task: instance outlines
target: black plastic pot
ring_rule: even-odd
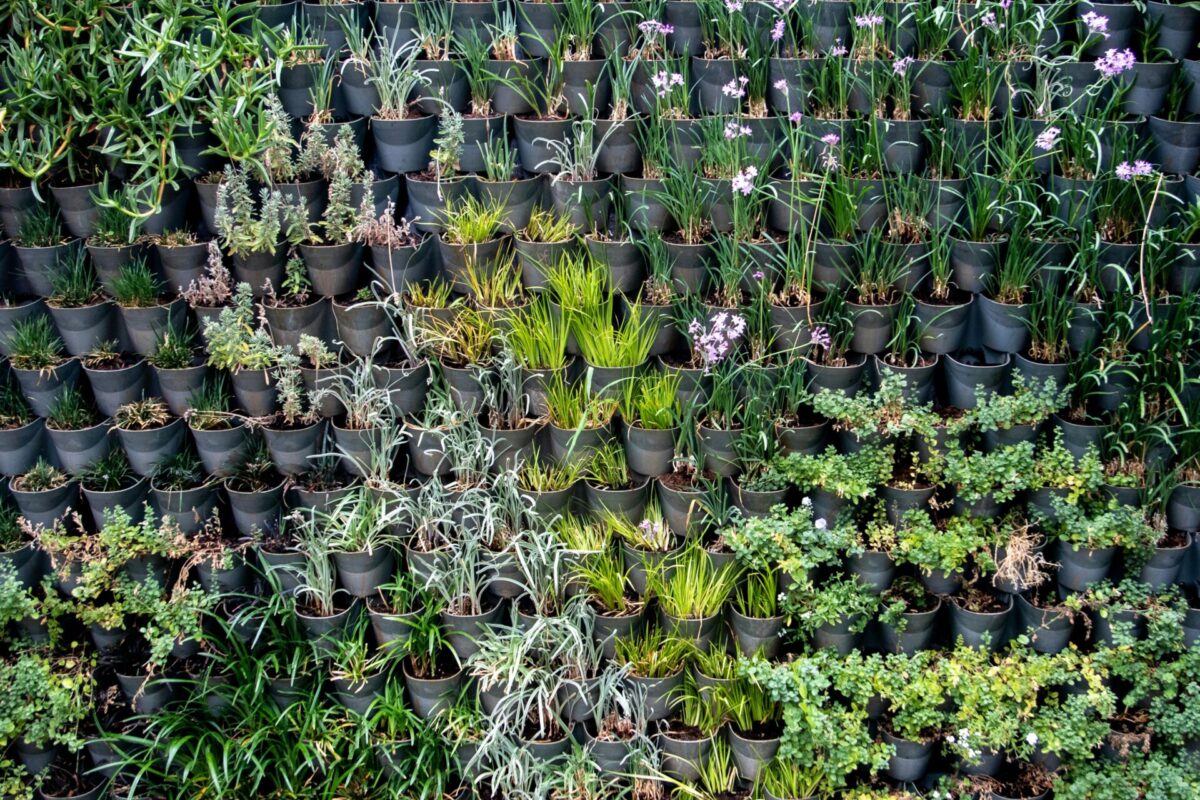
[[[562,72],[563,90],[566,113],[571,116],[588,118],[602,113],[609,107],[611,98],[611,82],[606,61],[602,59],[570,60],[563,62]],[[600,132],[596,131],[596,142],[600,141]]]
[[[158,465],[162,460],[179,452],[186,439],[186,426],[182,418],[176,418],[162,427],[148,430],[128,430],[117,428],[118,440],[125,451],[134,472],[140,476],[151,477]]]
[[[965,645],[972,648],[985,647],[994,652],[1000,649],[1005,644],[1008,623],[1013,607],[1012,595],[1004,595],[1003,599],[1007,604],[1007,609],[999,612],[977,612],[966,609],[955,598],[950,604],[951,637],[956,640],[961,637]]]
[[[585,495],[588,507],[594,512],[601,515],[609,513],[631,519],[639,519],[643,518],[649,492],[649,481],[645,478],[640,485],[624,489],[610,489],[598,486],[590,482],[585,482]]]
[[[50,304],[48,309],[60,337],[68,354],[75,356],[84,356],[95,350],[100,343],[116,340],[117,321],[116,306],[110,301],[105,300],[88,306],[75,308],[61,307]]]
[[[352,292],[358,288],[360,270],[362,263],[363,249],[361,244],[354,242],[344,242],[339,244],[325,245],[301,244],[299,249],[307,270],[313,292],[324,297],[334,297]]]
[[[220,496],[217,485],[213,483],[182,490],[168,490],[157,487],[151,478],[151,496],[158,511],[175,522],[185,536],[195,536],[207,525],[217,509]]]
[[[850,397],[856,394],[863,385],[864,378],[866,371],[867,360],[864,356],[858,363],[852,363],[845,366],[831,366],[820,364],[807,360],[805,364],[806,373],[810,381],[810,391],[836,391]]]
[[[589,230],[606,229],[611,202],[611,183],[608,178],[586,181],[573,181],[553,178],[549,183],[549,194],[554,208],[558,215],[567,219],[574,225]]]
[[[1060,565],[1057,575],[1059,586],[1074,591],[1084,591],[1091,585],[1105,579],[1108,575],[1116,555],[1116,548],[1091,549],[1085,548],[1078,548],[1066,542],[1059,542],[1057,560]]]
[[[721,633],[724,623],[723,614],[719,613],[700,619],[690,619],[674,617],[666,612],[660,606],[658,622],[663,631],[674,637],[690,642],[701,652],[707,652]]]
[[[693,781],[699,778],[701,765],[705,764],[715,741],[716,734],[698,738],[676,736],[668,724],[663,724],[654,738],[662,757],[661,768],[664,774],[681,781]]]
[[[981,335],[984,346],[996,351],[1011,354],[1026,351],[1032,334],[1029,321],[1030,309],[1029,304],[1011,305],[998,302],[984,295],[980,295],[978,299],[980,306]]]
[[[389,581],[394,574],[396,566],[395,555],[391,548],[381,547],[369,552],[333,552],[333,559],[336,566],[340,584],[352,596],[365,599],[376,595],[380,586]]]
[[[438,238],[438,249],[441,256],[443,272],[452,281],[454,290],[464,295],[470,292],[470,286],[467,282],[468,269],[472,264],[479,275],[492,274],[507,244],[507,238],[499,237],[485,242],[461,245],[448,242],[442,238]]]
[[[76,430],[56,430],[47,426],[47,434],[53,446],[60,464],[65,471],[73,475],[78,475],[104,456],[110,450],[110,419],[87,428]]]
[[[674,695],[683,681],[683,669],[671,676],[660,678],[648,678],[635,675],[631,675],[626,678],[630,685],[636,687],[644,692],[645,700],[644,713],[646,722],[656,722],[666,718],[669,714]]]
[[[938,631],[937,621],[943,602],[938,598],[935,607],[929,610],[916,612],[906,611],[901,614],[902,625],[880,621],[878,628],[881,646],[885,652],[910,655],[930,647]]]
[[[397,248],[369,247],[371,272],[384,284],[390,294],[403,294],[412,285],[421,283],[429,278],[433,268],[434,244],[432,237],[425,237],[419,245]]]
[[[380,168],[400,175],[419,171],[427,167],[437,129],[437,116],[429,115],[397,120],[371,118],[371,128],[376,154]]]
[[[231,261],[231,270],[236,281],[248,283],[255,297],[260,299],[263,295],[264,286],[269,282],[271,286],[277,288],[282,286],[287,256],[287,248],[281,245],[273,251],[238,254],[233,254]]]
[[[236,529],[241,536],[249,537],[258,532],[278,530],[285,485],[283,481],[271,488],[263,490],[244,491],[233,488],[231,482],[226,481],[224,485],[225,492]]]
[[[155,679],[144,673],[125,674],[117,673],[117,681],[126,699],[130,702],[134,713],[147,716],[160,713],[171,700],[175,693],[173,683],[167,680]]]
[[[20,475],[28,471],[40,456],[44,455],[47,444],[45,421],[43,417],[38,417],[20,427],[0,430],[0,474],[11,476]]]
[[[739,776],[744,780],[752,783],[758,780],[760,774],[776,755],[780,745],[780,739],[776,736],[754,738],[743,732],[738,731],[732,724],[728,729],[728,741],[733,754]]]
[[[814,630],[812,636],[812,643],[815,648],[832,650],[843,657],[858,648],[862,637],[862,632],[852,630],[861,620],[851,617],[845,617],[836,623],[821,625]]]
[[[1175,547],[1156,547],[1149,560],[1142,566],[1139,579],[1143,583],[1148,585],[1155,591],[1163,590],[1175,584],[1179,578],[1187,555],[1192,546],[1193,536],[1189,533],[1185,535],[1183,544]]]
[[[1074,624],[1071,614],[1058,608],[1043,609],[1033,605],[1024,595],[1017,595],[1014,602],[1017,610],[1019,630],[1029,639],[1029,643],[1035,652],[1046,654],[1052,654],[1060,652],[1066,648],[1072,636]]]
[[[161,396],[175,416],[183,416],[190,407],[191,399],[196,390],[200,388],[209,375],[209,367],[203,363],[181,369],[162,369],[155,367],[153,371]],[[99,406],[102,401],[97,396],[97,402]],[[102,411],[106,408],[101,405]]]
[[[144,308],[120,307],[121,316],[127,336],[133,351],[143,356],[151,356],[156,353],[165,331],[182,329],[187,316],[187,305],[181,297],[167,303]]]
[[[895,753],[889,758],[887,774],[894,781],[901,783],[915,782],[924,777],[934,751],[934,742],[914,742],[897,737],[884,728],[881,732],[884,742],[895,748]]]
[[[870,355],[880,353],[886,350],[891,339],[896,314],[899,308],[898,304],[878,306],[846,303],[854,322],[854,331],[850,346],[853,352]]]
[[[613,175],[625,175],[639,172],[642,165],[641,153],[636,134],[636,125],[631,119],[622,120],[598,119],[595,123],[595,136],[598,144],[596,167],[602,173]]]
[[[1171,121],[1152,116],[1148,123],[1153,145],[1153,158],[1160,165],[1163,172],[1171,174],[1188,175],[1192,174],[1200,163],[1200,123],[1189,121]]]
[[[641,178],[630,175],[621,175],[619,184],[626,206],[626,212],[631,228],[640,232],[665,231],[674,225],[666,205],[660,199],[664,190],[662,180]]]
[[[479,650],[477,639],[486,634],[487,630],[499,623],[504,606],[497,602],[488,610],[476,615],[460,615],[442,612],[439,616],[447,644],[452,648],[460,663],[466,663],[469,657]]]
[[[536,98],[536,88],[533,97],[527,97],[525,93],[516,90],[507,81],[518,86],[528,83],[535,87],[541,87],[545,82],[545,62],[538,59],[512,61],[489,60],[485,62],[485,68],[498,77],[492,82],[490,99],[493,110],[498,113],[515,116],[535,113],[542,110],[534,107],[530,101]]]
[[[631,635],[642,627],[645,605],[639,605],[636,612],[625,616],[610,616],[602,614],[596,614],[592,635],[594,642],[599,645],[605,657],[610,659],[615,657],[615,642]]]
[[[559,264],[564,256],[577,250],[577,244],[572,238],[557,242],[533,242],[524,240],[519,235],[513,238],[513,247],[522,275],[522,284],[526,290],[533,291],[545,290],[548,286],[547,272]]]
[[[48,416],[63,386],[78,386],[80,378],[81,364],[77,359],[68,359],[46,371],[12,368],[12,373],[16,378],[22,393],[34,414],[40,417]]]
[[[262,369],[251,370],[243,369],[230,373],[232,390],[240,408],[252,417],[270,417],[276,412],[277,390],[275,378],[268,370]]]
[[[149,490],[149,479],[142,477],[130,486],[114,491],[99,491],[82,487],[83,494],[97,528],[102,527],[106,513],[117,508],[124,510],[134,524],[142,522]]]
[[[489,181],[477,176],[473,189],[483,203],[503,205],[501,231],[510,234],[525,229],[528,224],[534,208],[540,203],[543,193],[543,178],[539,176],[509,181]]]
[[[357,622],[360,617],[362,609],[361,601],[356,598],[348,604],[346,608],[328,616],[312,614],[301,608],[297,608],[295,614],[308,640],[319,653],[325,656],[332,655],[338,643]]]
[[[387,440],[388,433],[384,428],[354,429],[341,427],[335,420],[330,425],[336,448],[341,457],[341,465],[349,474],[361,477],[368,476],[378,455],[386,453],[384,446]]]
[[[976,387],[982,386],[985,393],[994,393],[1002,387],[1007,377],[1011,357],[1006,355],[1000,364],[973,363],[957,360],[954,356],[948,355],[941,358],[948,400],[953,407],[970,410],[976,407]]]
[[[327,331],[329,316],[329,300],[323,296],[306,305],[297,307],[279,307],[268,305],[262,306],[272,340],[278,347],[292,347],[293,353],[297,351],[301,336],[308,335],[324,340],[328,340]]]
[[[780,616],[765,618],[748,617],[742,614],[735,608],[730,608],[730,625],[738,651],[749,658],[757,654],[770,661],[779,652],[781,645],[781,633],[785,619]]]
[[[17,478],[8,481],[8,488],[13,500],[21,514],[35,529],[41,527],[50,530],[56,521],[62,519],[69,509],[79,509],[79,485],[72,480],[53,489],[42,491],[24,491],[17,488],[16,484]]]
[[[0,352],[5,356],[11,356],[10,338],[16,325],[20,323],[25,323],[42,316],[49,316],[45,299],[38,298],[28,302],[11,305],[0,306]],[[7,266],[1,258],[0,266]],[[4,255],[0,251],[0,256]]]
[[[71,248],[80,246],[78,240],[72,240],[67,243],[45,247],[33,247],[14,244],[13,249],[20,277],[23,281],[28,294],[47,297],[53,293],[52,277],[59,264],[67,257]]]
[[[649,551],[634,547],[623,541],[621,545],[621,551],[625,568],[628,573],[629,584],[640,597],[646,597],[649,587],[649,575],[658,569],[664,572],[670,572],[673,563],[677,558],[682,549],[678,546],[668,551]]]
[[[369,712],[375,700],[384,693],[388,679],[388,674],[382,671],[375,674],[366,676],[362,682],[334,676],[331,681],[337,701],[346,708],[359,715],[365,717]]]
[[[361,358],[370,358],[376,354],[378,345],[381,340],[393,336],[395,332],[394,325],[383,305],[375,302],[354,302],[345,305],[335,300],[332,304],[335,324],[338,338],[352,354]]]

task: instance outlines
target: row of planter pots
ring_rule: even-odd
[[[595,204],[610,182],[551,181],[546,188],[530,179],[492,182],[477,175],[434,182],[414,177],[427,167],[439,125],[434,116],[372,124],[376,175],[369,187],[356,186],[356,195],[370,191],[377,213],[391,200],[422,228],[437,229],[446,213],[447,200],[456,201],[466,191],[507,206],[506,225],[523,228],[533,203],[544,193],[558,211],[581,224],[607,226],[607,207],[595,206],[587,218],[578,207],[580,191]],[[1193,173],[1200,162],[1200,123],[1171,121],[1145,114],[1128,123],[1098,123],[1098,165],[1107,170],[1130,154],[1116,151],[1115,135],[1150,144],[1150,158],[1164,173],[1188,177],[1183,185],[1168,179],[1162,191],[1192,203],[1198,194]],[[806,116],[799,120],[811,161],[820,156],[822,136],[837,134],[842,150],[855,148],[864,136],[878,137],[885,169],[895,175],[923,175],[927,152],[926,121],[832,120]],[[602,175],[623,175],[619,189],[632,206],[626,218],[637,223],[637,201],[651,204],[637,228],[656,228],[654,195],[662,191],[662,181],[639,179],[642,167],[637,120],[617,122],[602,120],[596,122],[597,170]],[[1053,123],[1036,120],[965,122],[948,119],[948,143],[962,154],[961,168],[986,172],[988,155],[1006,150],[1006,140],[1017,136],[1019,153]],[[533,177],[558,171],[547,142],[568,140],[576,120],[513,118],[512,137],[523,173]],[[151,234],[184,228],[191,217],[192,194],[207,229],[213,232],[218,183],[181,178],[143,230]],[[779,117],[730,117],[747,130],[744,143],[748,157],[772,170],[791,159],[788,129],[794,126],[784,111]],[[52,195],[71,234],[85,239],[92,234],[99,210],[94,198],[100,184],[52,186],[40,196]],[[664,119],[673,163],[695,164],[700,157],[705,128],[723,125],[722,119]],[[484,171],[479,145],[510,139],[508,117],[470,118],[461,168],[468,173]],[[17,247],[12,255],[31,293],[50,294],[45,267],[61,254],[63,247]],[[0,222],[11,239],[17,239],[29,212],[40,200],[31,187],[0,189]],[[1035,176],[1047,179],[1049,191],[1071,210],[1082,201],[1069,202],[1075,194],[1086,194],[1091,181],[1069,180],[1054,174],[1054,154],[1033,150],[1030,157]],[[187,285],[181,280],[204,263],[203,246],[155,247],[170,285]],[[795,186],[784,176],[772,180],[770,192],[778,196],[771,224],[784,232],[795,227],[778,225],[789,206],[799,210],[797,189],[813,198],[817,183],[801,181]],[[144,246],[92,246],[88,248],[102,280],[108,285],[117,269]],[[326,183],[321,179],[279,186],[287,194],[304,199],[311,220],[318,220],[326,202]],[[962,203],[964,180],[930,181],[931,196],[940,204]],[[730,204],[728,180],[707,181],[717,207]],[[882,179],[857,181],[870,197],[882,198]],[[309,247],[306,252],[315,261],[334,252],[327,247]],[[1156,221],[1168,220],[1173,206],[1164,198],[1165,207],[1155,207]],[[10,256],[8,244],[0,245],[0,263]],[[952,206],[938,217],[946,221],[954,219]],[[366,151],[366,122],[361,120]]]
[[[1137,47],[1143,26],[1154,34],[1147,44],[1164,50],[1177,59],[1194,54],[1196,28],[1200,21],[1192,8],[1164,2],[1150,2],[1142,15],[1119,3],[1090,3],[1077,9],[1071,4],[1039,4],[1033,9],[1014,9],[1011,14],[1028,16],[1006,20],[1009,24],[1030,25],[1040,14],[1044,27],[1036,43],[1042,56],[1074,41],[1085,44],[1084,53],[1095,58],[1109,48]],[[241,12],[269,26],[288,25],[303,17],[330,49],[341,50],[346,44],[345,26],[373,29],[401,44],[415,39],[421,14],[431,2],[347,2],[336,6],[294,1],[281,3],[249,4]],[[545,45],[563,25],[566,13],[563,3],[518,2],[490,4],[460,1],[447,2],[452,35],[460,41],[474,30],[484,30],[496,25],[504,14],[512,14],[521,35],[521,43],[530,54],[545,56]],[[810,22],[813,48],[821,52],[856,40],[855,10],[853,4],[842,0],[826,0],[793,10]],[[697,55],[705,51],[701,7],[691,0],[670,0],[663,4],[662,21],[670,28],[665,37],[667,48],[676,55]],[[616,51],[625,56],[636,37],[636,24],[643,20],[636,2],[616,2],[598,10],[596,46],[601,53]],[[900,56],[916,53],[919,3],[887,2],[880,17],[889,47]],[[950,53],[965,55],[972,41],[970,31],[983,25],[984,10],[974,3],[954,7],[949,22],[955,29],[947,41]],[[764,2],[747,2],[744,14],[750,33],[766,41],[779,10]],[[1107,17],[1106,35],[1102,38],[1091,32],[1084,17],[1086,10]],[[864,35],[878,35],[873,29]]]

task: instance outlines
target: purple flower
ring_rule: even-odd
[[[772,84],[775,90],[784,94],[788,94],[788,85],[785,79],[781,78],[776,81]]]
[[[1109,38],[1108,28],[1109,18],[1094,11],[1090,11],[1083,14],[1081,19],[1092,34],[1101,34],[1105,39]]]
[[[748,126],[744,125],[740,125],[735,121],[730,121],[725,124],[724,133],[725,139],[732,140],[746,136],[748,136],[752,133],[752,129]]]
[[[761,270],[757,270],[751,275],[755,280],[760,281],[765,277],[765,273]]]
[[[652,84],[655,88],[659,97],[666,97],[670,92],[672,88],[684,86],[684,81],[683,76],[679,73],[669,73],[665,71],[660,71],[652,77]]]
[[[906,56],[894,62],[893,67],[893,71],[895,75],[903,77],[906,73],[908,68],[916,61],[912,56]]]
[[[1131,164],[1127,161],[1120,164],[1115,168],[1116,177],[1120,180],[1128,182],[1138,177],[1145,177],[1153,174],[1153,167],[1149,162],[1142,160],[1137,160]]]
[[[758,174],[757,168],[753,166],[748,166],[733,177],[731,181],[731,186],[734,191],[744,196],[748,196],[754,191],[754,180]]]
[[[735,344],[745,332],[746,322],[742,316],[725,312],[720,312],[712,318],[711,327],[707,329],[696,319],[691,322],[688,329],[693,339],[693,350],[700,355],[707,371],[727,357]]]
[[[742,11],[744,6],[742,0],[725,0],[725,6],[728,12],[732,14],[737,13]]]
[[[794,124],[799,124],[803,117],[802,113],[799,111],[794,111],[789,116],[789,120]]]
[[[859,28],[872,28],[883,23],[885,18],[881,15],[859,15],[854,17],[855,24]]]
[[[1035,145],[1039,150],[1046,151],[1052,150],[1056,143],[1061,133],[1061,129],[1057,127],[1052,126],[1047,128],[1038,134],[1035,140]]]
[[[832,342],[831,336],[825,326],[819,325],[813,328],[810,335],[811,343],[816,346],[827,349],[831,346]]]
[[[1011,6],[1012,0],[1000,0],[999,6],[1003,10],[1008,10]]]
[[[820,139],[826,146],[822,154],[822,163],[828,171],[836,171],[840,165],[838,155],[834,148],[840,143],[840,136],[835,133],[828,133]]]
[[[993,30],[997,30],[999,26],[998,25],[995,13],[989,10],[981,16],[981,22],[983,26]]]
[[[833,57],[841,57],[847,55],[848,49],[842,42],[840,36],[835,42],[834,46],[828,51],[828,56]]]
[[[784,37],[785,22],[782,18],[776,21],[772,27],[771,32],[771,40],[778,42]]]
[[[733,98],[739,98],[744,97],[746,93],[745,88],[748,84],[749,80],[747,77],[743,76],[734,79],[725,84],[722,88],[722,92],[725,96]]]
[[[654,20],[647,20],[640,23],[638,27],[645,36],[652,37],[659,35],[667,35],[673,33],[674,29],[673,25],[667,24]]]
[[[1129,49],[1118,50],[1110,48],[1102,57],[1096,60],[1094,67],[1106,78],[1114,78],[1133,68],[1137,61],[1136,55]]]

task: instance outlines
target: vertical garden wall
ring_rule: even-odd
[[[1200,795],[1200,437],[1200,176],[1200,8],[1172,2],[734,0],[315,2],[3,0],[0,28],[0,797],[53,798],[656,800],[916,800],[1193,800]]]

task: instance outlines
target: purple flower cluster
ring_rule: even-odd
[[[873,28],[884,23],[884,16],[875,14],[877,15],[859,15],[854,18],[855,23],[858,28]]]
[[[818,325],[813,328],[810,335],[810,340],[813,345],[827,350],[832,344],[832,338],[826,327],[822,325]]]
[[[692,320],[687,329],[693,340],[693,351],[702,358],[706,372],[725,359],[732,351],[733,347],[746,331],[746,321],[741,315],[719,312],[713,318],[709,330],[697,319]]]
[[[656,90],[659,97],[662,98],[667,96],[673,88],[684,86],[684,81],[683,76],[679,73],[669,73],[665,71],[660,71],[652,77],[652,84]]]
[[[641,22],[638,26],[640,31],[646,36],[650,38],[657,36],[665,36],[674,32],[674,26],[654,20],[648,20]]]
[[[1149,162],[1142,160],[1137,160],[1132,163],[1126,161],[1121,163],[1115,169],[1116,177],[1120,180],[1128,182],[1138,177],[1143,177],[1150,176],[1153,172],[1153,167]]]
[[[724,128],[724,136],[726,140],[732,140],[751,135],[752,131],[750,127],[731,120],[727,122]]]
[[[1081,20],[1092,34],[1100,34],[1105,38],[1109,38],[1108,28],[1109,18],[1094,11],[1088,11],[1081,16]]]
[[[736,174],[731,181],[731,186],[734,191],[744,196],[748,196],[754,191],[754,180],[758,174],[757,168],[753,166],[748,166]]]
[[[906,75],[907,69],[915,62],[915,58],[911,56],[906,56],[899,59],[893,63],[893,73],[898,76],[902,77]]]
[[[840,136],[835,133],[830,133],[823,136],[821,140],[826,146],[822,154],[822,163],[828,171],[835,171],[840,167],[840,162],[837,154],[834,148],[840,143]]]
[[[771,32],[771,40],[778,42],[783,38],[785,29],[785,21],[781,18],[776,21],[772,27]]]
[[[742,76],[734,79],[725,84],[722,88],[722,94],[727,97],[736,98],[741,98],[745,96],[749,78]]]
[[[1115,50],[1110,48],[1103,56],[1096,60],[1094,67],[1106,78],[1114,78],[1132,69],[1137,62],[1136,56],[1131,49]]]
[[[1044,129],[1035,139],[1035,147],[1040,150],[1049,152],[1055,146],[1061,133],[1061,129],[1057,127],[1051,126]]]

